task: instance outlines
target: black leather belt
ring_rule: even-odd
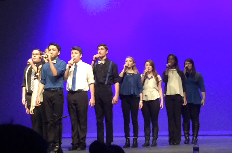
[[[74,93],[83,92],[87,92],[82,89],[79,89],[75,91],[71,91],[71,90],[67,92],[70,93]]]
[[[51,91],[56,92],[57,91],[64,90],[61,88],[51,88],[47,89],[43,89],[46,91]]]

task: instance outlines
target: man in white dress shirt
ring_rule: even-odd
[[[94,79],[92,67],[89,64],[85,63],[81,60],[82,56],[82,49],[79,47],[73,47],[71,51],[71,57],[72,59],[68,62],[68,66],[65,73],[65,80],[67,80],[67,87],[68,93],[67,97],[68,105],[68,110],[70,115],[72,127],[72,147],[68,149],[70,150],[68,151],[75,150],[85,150],[86,148],[87,123],[88,101],[88,97],[87,92],[90,88],[91,94],[91,98],[89,104],[92,108],[95,104],[94,89]]]

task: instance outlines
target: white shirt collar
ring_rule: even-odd
[[[79,62],[74,64],[75,65],[79,66],[83,63],[81,59]]]

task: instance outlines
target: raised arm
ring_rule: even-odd
[[[93,56],[93,60],[91,64],[92,68],[93,70],[94,68],[94,66],[97,61],[99,58],[99,54],[97,54]]]
[[[141,80],[143,84],[144,82],[147,77],[146,73],[147,75],[147,70],[145,69],[141,77]]]
[[[58,76],[58,73],[52,61],[50,60],[49,59],[49,63],[51,71],[53,75],[54,76]]]
[[[30,64],[32,68],[36,73],[37,71],[37,66],[35,66],[35,65],[32,60],[33,59],[29,59],[28,62],[29,66]]]

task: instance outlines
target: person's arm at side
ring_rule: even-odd
[[[163,109],[163,96],[162,85],[162,81],[160,77],[160,80],[158,84],[158,90],[160,97],[161,102],[160,103],[160,108]]]
[[[143,92],[143,88],[141,76],[139,73],[135,75],[137,82],[137,88],[138,86],[140,100],[139,104],[139,108],[140,110],[143,106],[143,94],[142,94]]]
[[[95,106],[95,88],[94,83],[93,83],[89,85],[90,89],[91,96],[89,104],[92,108],[93,107]]]
[[[94,83],[95,83],[92,67],[90,66],[89,65],[87,77],[87,81],[89,85],[91,96],[89,103],[89,104],[91,107],[95,106],[95,87]]]
[[[116,83],[115,84],[115,95],[113,99],[112,104],[117,104],[118,103],[119,95],[119,89],[120,87],[118,82]]]
[[[120,88],[119,84],[120,78],[119,78],[117,65],[114,63],[113,62],[112,67],[113,78],[113,82],[115,85],[115,96],[113,97],[112,104],[117,104],[118,103],[119,95],[119,88]]]
[[[24,71],[24,74],[22,86],[22,104],[25,105],[26,103],[25,97],[26,95],[26,78],[25,78],[27,66]]]
[[[202,96],[202,99],[201,103],[204,107],[205,104],[206,92],[201,92]]]
[[[141,92],[140,94],[140,100],[139,105],[139,109],[142,109],[143,105],[143,96]]]
[[[201,103],[204,107],[205,103],[206,95],[205,89],[204,80],[201,74],[200,73],[198,79],[199,83],[199,87],[202,95],[202,99]]]
[[[25,97],[26,93],[26,87],[22,87],[22,104],[25,105],[26,103]]]
[[[180,71],[182,84],[183,91],[184,101],[183,105],[187,105],[186,91],[185,80],[185,76],[183,71]]]
[[[188,104],[187,103],[186,92],[183,92],[184,96],[184,103],[183,104],[184,106]]]

